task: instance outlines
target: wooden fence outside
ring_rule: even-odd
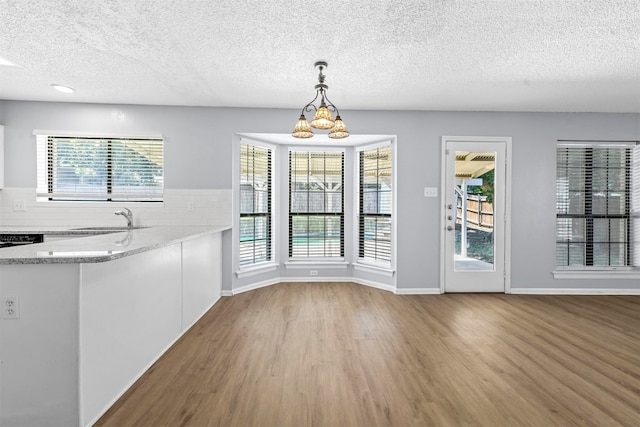
[[[467,225],[471,228],[475,228],[487,231],[492,231],[494,223],[493,204],[486,201],[486,196],[472,195],[468,195],[467,204]],[[462,219],[462,198],[458,197],[457,200],[457,217],[460,222]]]

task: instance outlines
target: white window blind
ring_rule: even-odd
[[[574,144],[562,144],[557,147],[556,210],[557,215],[556,240],[556,263],[558,267],[572,269],[601,269],[638,266],[638,248],[639,237],[638,216],[640,212],[640,157],[638,145],[629,144],[579,143]]]
[[[325,152],[289,151],[289,257],[294,258],[311,258],[344,257],[344,152]]]
[[[272,150],[248,144],[242,143],[240,147],[240,230],[239,236],[240,240],[240,253],[239,258],[240,266],[251,265],[272,260]]]
[[[163,139],[84,137],[75,137],[44,135],[37,135],[37,195],[52,200],[93,201],[162,201],[164,184]]]
[[[384,147],[361,151],[359,153],[359,259],[390,265],[391,257],[392,183],[392,157],[391,145]]]

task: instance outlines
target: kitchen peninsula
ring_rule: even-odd
[[[221,297],[221,235],[229,226],[207,226],[203,227],[154,227],[86,236],[87,230],[16,228],[4,232],[40,233],[46,235],[43,243],[0,249],[0,288],[3,297],[17,298],[17,319],[3,317],[0,329],[0,426],[37,425],[84,426],[93,424],[135,380],[213,305]],[[48,240],[47,236],[57,235],[71,238]]]

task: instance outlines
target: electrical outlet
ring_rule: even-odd
[[[19,302],[18,297],[2,297],[2,317],[5,319],[19,319]]]
[[[26,201],[23,199],[16,199],[14,200],[13,201],[13,210],[16,211],[26,211]]]
[[[316,270],[310,270],[310,275],[312,276],[316,276],[318,275],[318,271]]]

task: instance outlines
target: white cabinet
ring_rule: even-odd
[[[221,278],[222,235],[218,232],[186,239],[181,242],[101,263],[19,264],[0,264],[0,282],[3,294],[18,297],[20,302],[20,318],[0,321],[0,426],[90,426],[192,325],[221,297]]]

